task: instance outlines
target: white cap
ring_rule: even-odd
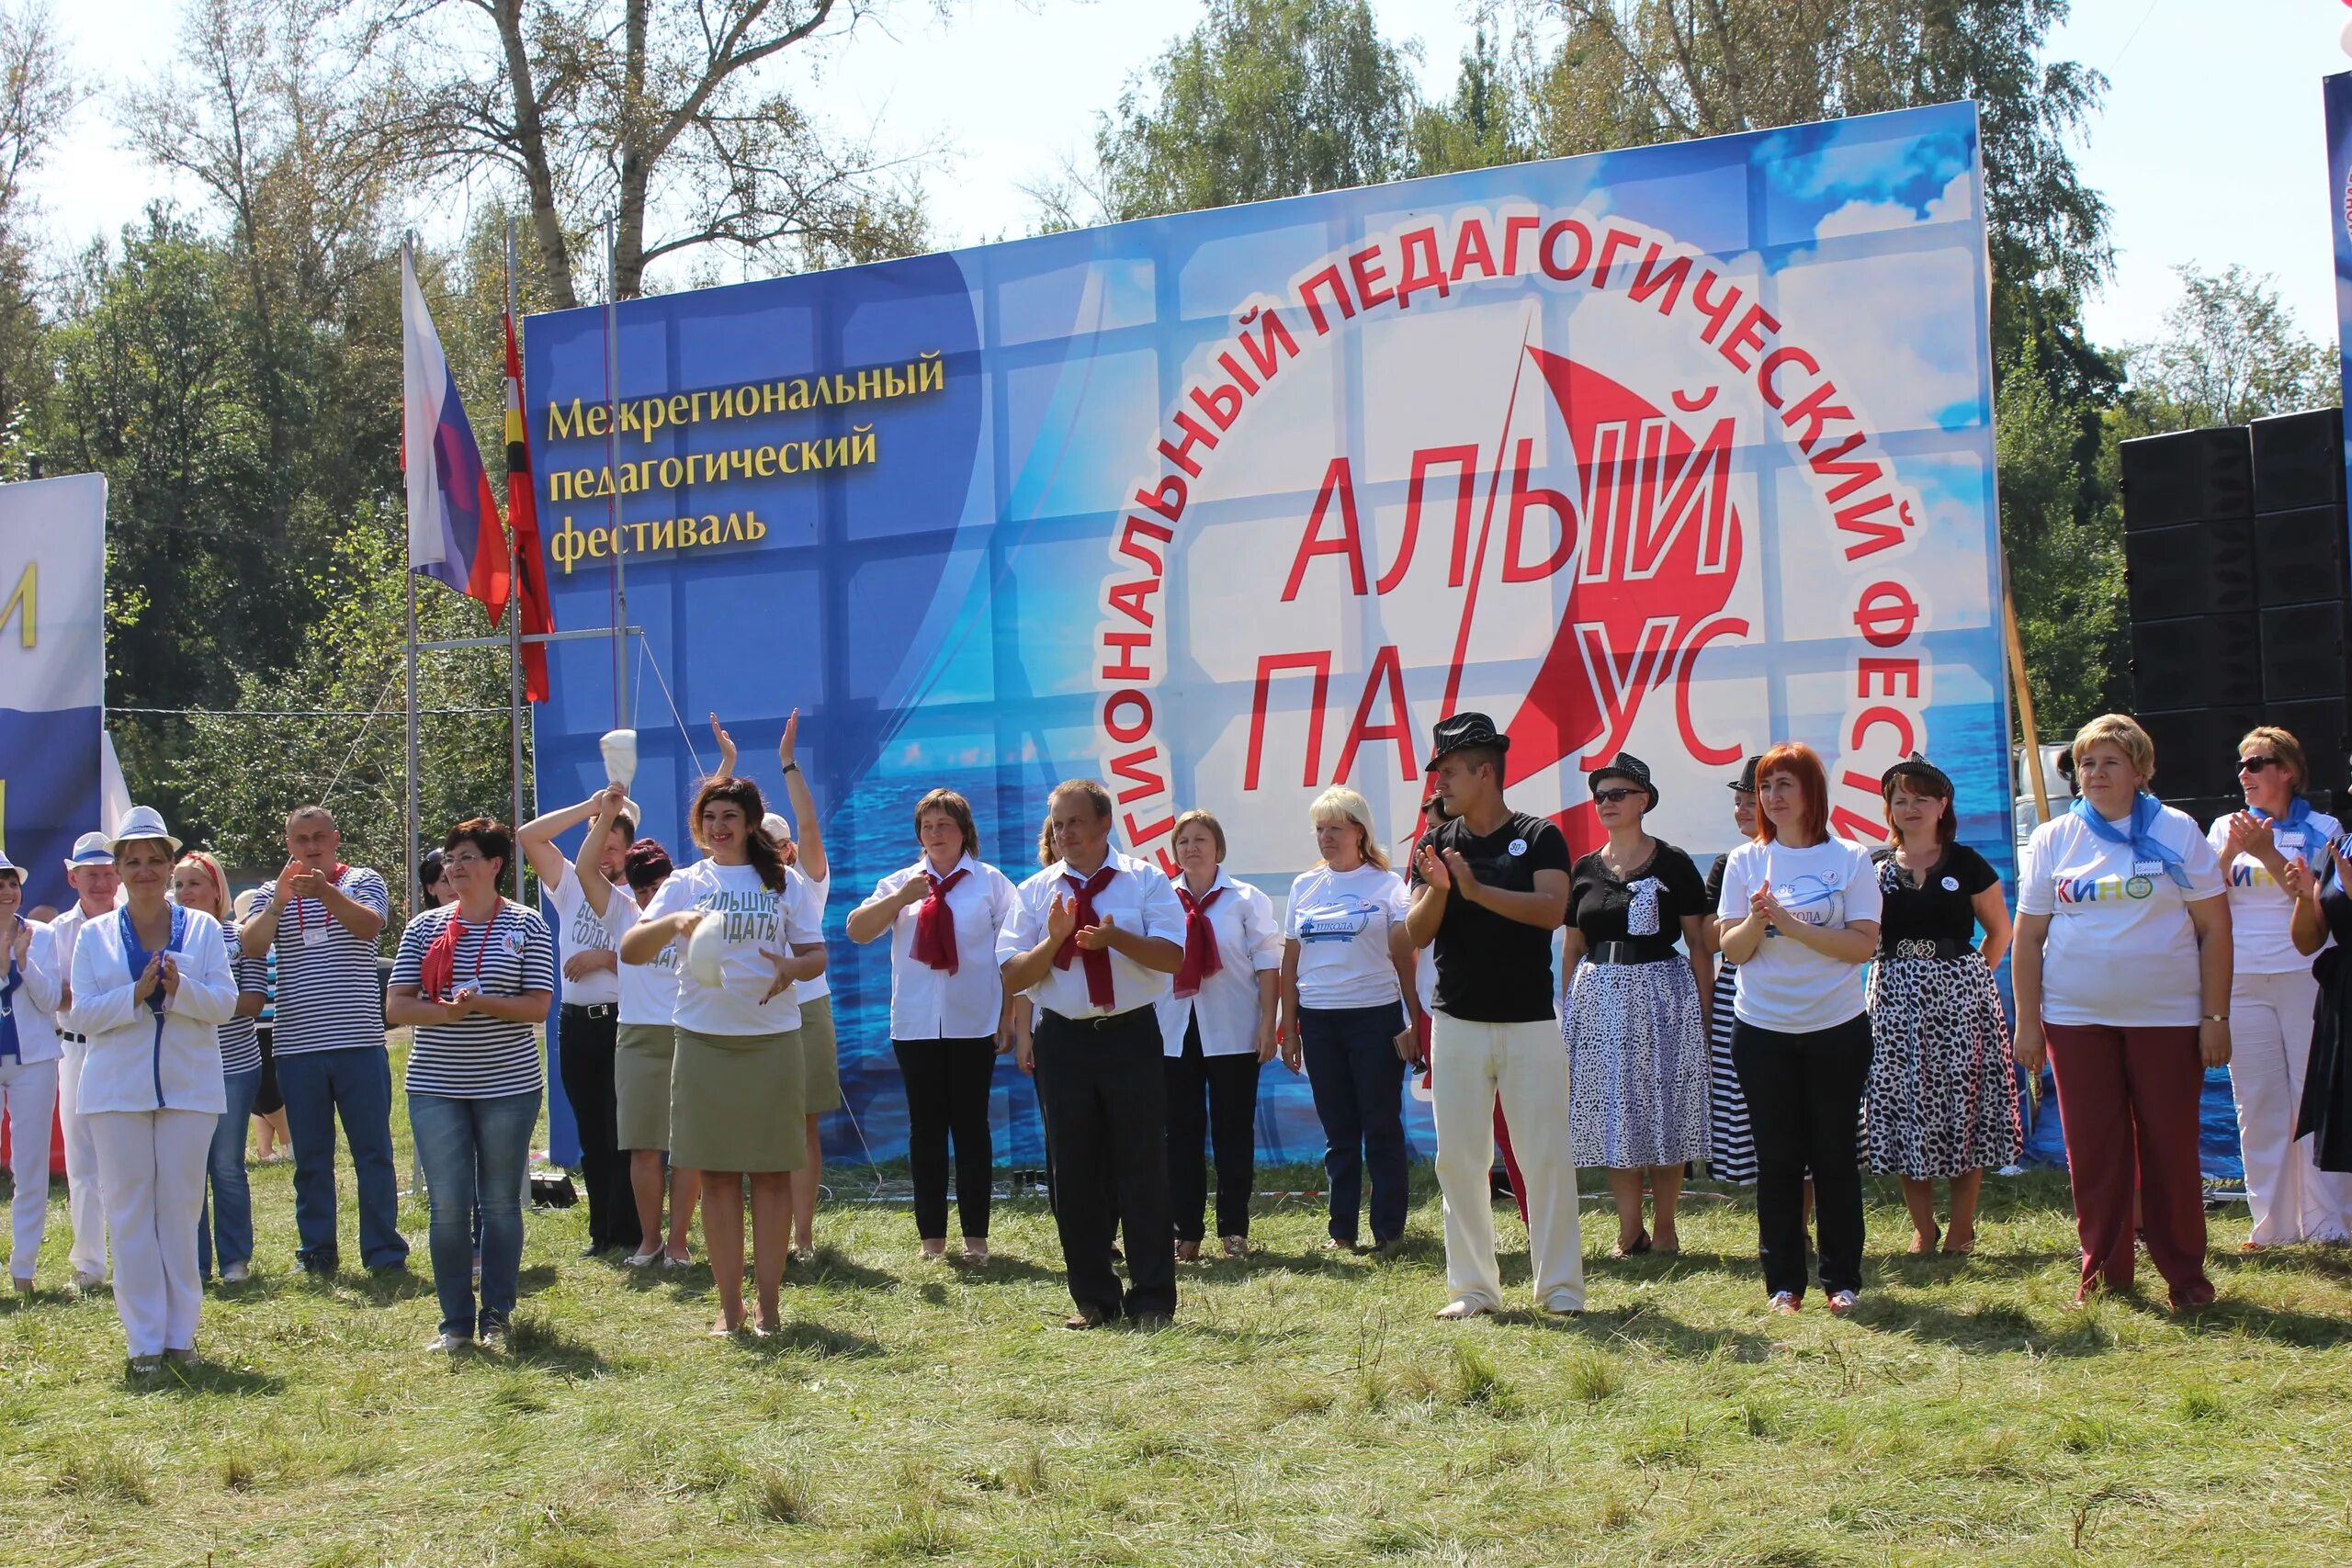
[[[113,854],[112,842],[107,833],[95,830],[82,834],[76,840],[72,854],[63,862],[68,872],[78,866],[112,863]]]
[[[780,843],[791,840],[790,826],[779,813],[768,812],[763,818],[760,825],[763,831]]]
[[[182,849],[182,841],[170,834],[159,812],[153,807],[141,806],[132,807],[121,819],[109,845],[109,855],[118,854],[125,843],[145,840],[160,840],[166,844],[171,854],[176,856]]]
[[[15,873],[22,881],[22,870],[7,858],[5,852],[0,852],[0,873]]]

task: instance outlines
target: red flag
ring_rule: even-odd
[[[537,523],[522,393],[522,376],[512,315],[504,318],[506,379],[505,434],[508,477],[507,517],[519,563],[519,579],[515,584],[525,636],[550,633],[554,628]],[[546,702],[549,694],[546,644],[526,641],[523,646],[526,696],[532,702]]]

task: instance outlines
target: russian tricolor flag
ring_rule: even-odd
[[[403,359],[403,460],[406,479],[410,568],[483,602],[495,623],[507,602],[511,576],[507,547],[495,500],[474,436],[416,279],[411,250],[404,243],[401,253]]]

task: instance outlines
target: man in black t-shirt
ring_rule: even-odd
[[[1551,822],[1510,810],[1501,792],[1508,742],[1485,714],[1461,712],[1436,726],[1429,771],[1451,818],[1428,835],[1414,860],[1408,931],[1416,947],[1434,945],[1436,966],[1431,1085],[1451,1302],[1436,1315],[1456,1321],[1493,1312],[1502,1305],[1488,1179],[1494,1151],[1491,1110],[1499,1092],[1525,1184],[1534,1297],[1549,1312],[1580,1313],[1584,1301],[1575,1170],[1567,1130],[1567,1062],[1554,1001],[1552,948],[1569,895],[1571,861],[1565,838]]]

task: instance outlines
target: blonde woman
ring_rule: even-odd
[[[233,1015],[217,1027],[226,1107],[214,1130],[207,1158],[208,1199],[198,1226],[198,1271],[209,1280],[217,1253],[221,1281],[234,1284],[249,1277],[254,1235],[245,1156],[246,1123],[263,1073],[255,1021],[267,998],[266,960],[245,956],[236,943],[225,877],[217,860],[208,852],[193,850],[183,856],[173,871],[173,894],[180,908],[202,911],[221,923],[238,993]]]
[[[1400,1239],[1407,1216],[1407,1152],[1402,1119],[1403,1069],[1418,1055],[1416,961],[1404,927],[1408,907],[1403,881],[1388,867],[1366,800],[1353,790],[1334,786],[1317,799],[1310,811],[1321,862],[1293,882],[1284,917],[1279,988],[1283,1019],[1282,1060],[1293,1072],[1305,1070],[1327,1139],[1326,1168],[1330,1206],[1327,1247],[1355,1248],[1364,1177],[1369,1169],[1373,1247],[1385,1249]]]
[[[2018,1016],[2015,1058],[2031,1075],[2048,1054],[2055,1078],[2082,1253],[2078,1302],[2098,1289],[2129,1290],[2135,1275],[2135,1199],[2149,1256],[2166,1281],[2175,1311],[2200,1308],[2215,1297],[2204,1266],[2207,1238],[2199,1155],[2199,1104],[2205,1070],[2231,1061],[2232,917],[2220,858],[2192,819],[2147,793],[2157,762],[2152,739],[2132,717],[2109,714],[2083,727],[2071,746],[2079,796],[2071,810],[2037,829],[2022,858],[2011,972]]]

